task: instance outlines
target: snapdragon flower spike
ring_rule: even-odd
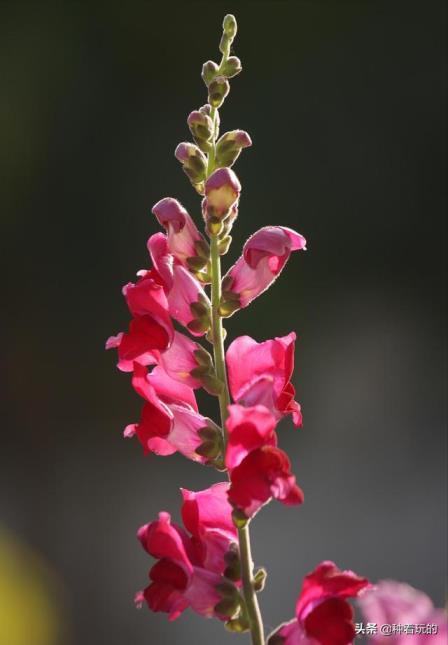
[[[144,272],[136,284],[129,283],[123,287],[123,294],[127,302],[129,310],[134,317],[130,322],[128,331],[109,338],[106,343],[106,349],[116,348],[118,352],[118,369],[128,372],[132,371],[135,360],[143,365],[155,364],[158,351],[163,351],[171,345],[174,335],[174,330],[169,312],[169,305],[163,288],[155,271]]]
[[[292,415],[293,422],[297,427],[302,424],[301,406],[294,400],[295,390],[290,380],[294,369],[294,353],[296,334],[292,332],[286,336],[277,338],[259,343],[248,336],[242,336],[235,339],[227,349],[226,356],[230,390],[234,401],[246,406],[264,405],[278,419],[288,414]]]
[[[238,202],[241,189],[241,185],[235,173],[229,168],[220,168],[212,173],[205,183],[205,198],[202,205],[204,218],[206,222],[209,233],[213,234],[217,234],[221,233],[224,219],[229,216],[231,210]]]
[[[209,246],[203,236],[198,230],[190,215],[177,199],[167,197],[161,200],[154,205],[152,212],[156,217],[161,226],[165,228],[167,236],[167,251],[186,268],[195,273],[196,277],[200,277],[199,271],[204,278],[203,270],[208,268],[210,251]]]
[[[228,433],[228,444],[225,457],[225,463],[229,471],[231,485],[228,493],[229,501],[237,511],[235,516],[244,521],[254,516],[262,506],[274,498],[287,505],[301,504],[304,498],[302,490],[297,486],[295,477],[291,472],[291,465],[286,453],[276,447],[276,438],[274,430],[276,421],[272,414],[262,406],[247,408],[231,404],[226,425]]]
[[[415,589],[407,584],[389,580],[385,580],[380,582],[360,597],[358,602],[366,622],[378,624],[414,625],[423,624],[436,626],[437,632],[430,634],[420,634],[402,633],[387,635],[387,642],[391,645],[445,645],[448,641],[448,617],[445,611],[435,608],[430,598],[424,593]],[[384,637],[379,630],[377,634],[373,634],[368,641],[374,644],[384,643]]]
[[[242,130],[235,130],[227,132],[221,136],[216,145],[215,160],[215,165],[218,167],[231,167],[240,155],[242,149],[252,146],[252,141],[248,133]]]
[[[324,561],[312,572],[305,577],[302,589],[296,605],[296,618],[291,621],[280,626],[268,639],[268,645],[325,645],[350,645],[355,637],[355,627],[353,622],[354,612],[346,598],[356,597],[364,590],[369,588],[370,584],[366,578],[360,577],[351,571],[341,571],[333,562]]]
[[[187,327],[192,334],[196,336],[204,335],[210,327],[210,317],[211,303],[200,283],[168,250],[167,238],[161,232],[150,237],[148,241],[148,247],[153,263],[163,285],[167,299],[169,314],[183,325]]]
[[[247,307],[252,301],[266,290],[276,279],[283,269],[292,251],[306,249],[306,241],[303,236],[289,228],[278,226],[267,226],[254,233],[245,243],[242,255],[223,278],[222,289],[223,293],[221,301],[220,312],[222,316],[228,317],[241,308]]]
[[[220,482],[203,491],[195,492],[185,489],[181,489],[183,499],[182,514],[183,524],[192,535],[192,540],[196,544],[205,567],[218,573],[223,574],[228,568],[228,555],[236,553],[238,549],[238,539],[237,530],[232,519],[232,509],[227,496],[229,486],[228,482]]]
[[[209,430],[215,434],[219,432],[214,422],[198,413],[197,405],[193,390],[189,387],[171,379],[165,372],[162,367],[158,365],[149,375],[145,366],[135,363],[132,384],[135,390],[145,401],[140,421],[136,424],[129,424],[124,431],[124,437],[129,438],[136,435],[143,447],[144,454],[153,453],[164,456],[179,452],[188,458],[203,463],[208,463],[209,457],[198,454],[196,450],[204,443],[200,432]]]

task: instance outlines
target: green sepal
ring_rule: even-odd
[[[211,459],[215,459],[220,453],[220,448],[219,444],[215,441],[207,440],[195,449],[195,452],[199,455]]]
[[[232,237],[228,235],[220,239],[218,246],[219,253],[221,256],[226,254],[228,252],[230,245],[232,241]]]
[[[205,390],[210,394],[214,396],[219,396],[222,392],[224,388],[224,385],[222,381],[212,374],[208,373],[209,374],[204,374],[201,378],[201,382]]]
[[[232,617],[236,615],[240,608],[241,602],[239,595],[232,598],[225,598],[216,604],[214,608],[215,612],[223,616],[227,616]]]
[[[211,367],[213,363],[212,358],[209,352],[208,352],[202,347],[201,347],[193,351],[193,353],[194,357],[198,364],[202,366]]]
[[[201,318],[209,315],[209,309],[207,305],[199,301],[190,304],[190,309],[195,318]]]
[[[215,216],[211,216],[207,218],[207,232],[211,235],[218,235],[222,232],[223,228],[223,224],[220,218],[219,218]]]
[[[204,268],[207,264],[208,263],[208,259],[202,257],[194,256],[196,257],[191,256],[193,257],[188,257],[186,261],[189,269],[193,271],[199,271]]]
[[[195,250],[198,256],[207,260],[208,261],[210,257],[210,246],[205,240],[201,239],[197,240],[194,244]]]
[[[219,308],[219,315],[223,317],[228,317],[232,316],[235,312],[241,308],[240,300],[225,300],[221,299],[221,302]]]
[[[234,598],[238,593],[237,589],[236,589],[235,585],[230,582],[225,582],[225,581],[215,586],[215,590],[224,598]]]
[[[247,620],[241,616],[242,617],[235,618],[225,622],[225,628],[229,631],[235,633],[243,633],[249,631],[249,624]]]
[[[265,569],[261,568],[256,571],[253,581],[255,591],[257,592],[261,592],[264,588],[267,577],[267,573]]]
[[[241,509],[235,508],[232,512],[232,518],[234,525],[238,528],[244,528],[247,524],[249,520],[249,519],[244,513]]]
[[[187,327],[191,332],[199,334],[206,333],[210,327],[210,322],[208,318],[204,318],[202,319],[197,319],[190,321],[187,325]]]

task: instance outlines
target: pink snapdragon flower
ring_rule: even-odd
[[[228,482],[220,482],[203,491],[197,492],[181,489],[183,498],[182,515],[184,526],[192,535],[192,539],[198,549],[205,567],[217,573],[223,573],[226,567],[225,556],[228,552],[231,544],[237,544],[238,540],[237,531],[231,516],[232,509],[227,496],[229,486]]]
[[[296,618],[289,622],[284,624],[269,637],[268,645],[350,645],[355,637],[354,614],[351,605],[347,602],[347,598],[356,597],[365,589],[370,586],[368,580],[360,577],[350,571],[341,571],[333,562],[324,561],[312,572],[305,577],[296,607]]]
[[[233,404],[229,408],[229,415],[226,425],[228,433],[228,444],[225,457],[225,464],[229,471],[231,484],[228,494],[230,503],[242,512],[246,518],[250,518],[265,504],[274,498],[287,505],[295,505],[303,502],[303,491],[297,486],[295,477],[291,472],[291,466],[288,456],[276,446],[277,440],[275,433],[276,420],[265,406],[246,408]]]
[[[191,373],[198,368],[198,362],[194,354],[203,351],[201,346],[180,332],[175,331],[172,342],[169,348],[165,351],[156,353],[158,361],[170,378],[185,384],[194,389],[201,387],[202,383],[200,379],[194,377]]]
[[[155,355],[158,350],[164,350],[169,347],[173,339],[174,331],[169,311],[169,304],[157,272],[149,271],[134,284],[129,283],[123,287],[123,294],[133,318],[130,322],[128,332],[121,332],[116,336],[111,336],[106,342],[106,349],[116,348],[118,352],[118,368],[123,371],[132,371],[134,360],[146,366],[155,362]]]
[[[145,400],[140,422],[136,424],[129,424],[123,432],[126,438],[136,435],[143,447],[145,455],[151,452],[164,456],[170,455],[178,451],[188,458],[204,463],[208,460],[199,455],[194,451],[203,443],[198,431],[209,427],[216,428],[215,424],[209,419],[201,415],[197,409],[197,405],[193,390],[189,387],[171,379],[159,365],[149,374],[144,366],[135,362],[132,384],[137,393]]]
[[[186,209],[174,198],[167,197],[156,203],[152,209],[152,212],[156,217],[159,223],[165,228],[167,235],[167,249],[184,267],[189,268],[188,259],[193,258],[197,256],[197,242],[207,245],[202,235]]]
[[[174,620],[189,606],[198,613],[206,617],[215,616],[223,620],[230,617],[217,611],[216,606],[222,598],[217,587],[224,582],[227,588],[233,584],[221,575],[226,566],[225,557],[230,551],[235,552],[237,534],[231,518],[232,509],[227,499],[228,483],[218,483],[205,490],[197,492],[182,490],[183,501],[182,516],[185,527],[190,534],[176,524],[172,524],[168,513],[160,513],[159,519],[140,528],[138,537],[144,549],[159,561],[151,568],[150,575],[151,584],[143,591],[137,594],[136,601],[139,606],[145,600],[151,610],[169,613],[170,620]]]
[[[191,333],[197,336],[205,334],[208,328],[209,311],[211,306],[210,301],[198,280],[179,262],[169,253],[167,239],[161,232],[150,237],[147,244],[154,266],[165,291],[170,315],[183,325],[187,327]]]
[[[430,598],[424,593],[415,589],[407,584],[389,580],[385,580],[380,582],[360,597],[359,604],[366,621],[372,623],[376,623],[379,627],[384,624],[407,625],[412,628],[419,625],[436,633],[409,633],[382,635],[380,628],[377,634],[371,636],[369,642],[376,645],[382,645],[387,643],[391,645],[445,645],[448,641],[448,617],[445,611],[435,608]]]
[[[294,400],[295,390],[290,380],[294,366],[294,351],[296,335],[292,332],[286,336],[258,343],[249,336],[240,336],[230,344],[226,354],[230,388],[233,400],[245,406],[264,405],[278,419],[287,414],[291,414],[295,425],[299,427],[302,423],[302,417],[300,405]]]
[[[222,309],[224,315],[230,315],[237,309],[246,307],[272,284],[281,272],[287,261],[292,251],[306,249],[306,241],[303,236],[291,229],[279,226],[267,226],[254,233],[246,242],[243,248],[243,254],[229,270],[223,280],[223,290]]]

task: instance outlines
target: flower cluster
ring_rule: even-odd
[[[138,271],[136,281],[126,284],[122,289],[131,319],[127,330],[107,339],[106,349],[117,349],[119,370],[130,373],[133,390],[144,400],[139,421],[126,425],[124,437],[137,437],[145,452],[165,456],[178,452],[193,461],[227,472],[228,480],[198,492],[182,490],[182,527],[172,522],[168,512],[140,528],[137,535],[144,549],[157,560],[149,572],[150,584],[135,597],[138,607],[145,602],[151,610],[167,613],[172,621],[189,607],[199,615],[223,620],[230,631],[250,631],[254,645],[265,645],[264,632],[256,595],[264,586],[266,571],[252,567],[249,526],[256,513],[273,498],[287,505],[301,505],[305,496],[296,481],[288,455],[278,446],[277,424],[287,416],[297,428],[302,425],[302,414],[292,382],[296,333],[259,342],[247,335],[234,339],[225,353],[223,320],[248,305],[270,287],[283,270],[293,252],[307,249],[304,236],[284,226],[267,226],[255,232],[244,244],[241,256],[221,279],[221,261],[232,241],[231,233],[239,212],[242,186],[232,167],[242,151],[253,144],[249,135],[240,129],[220,134],[219,109],[230,92],[229,80],[241,72],[241,61],[229,53],[238,28],[234,16],[224,17],[220,64],[207,60],[201,74],[208,91],[208,103],[189,114],[187,122],[193,141],[179,143],[174,154],[201,200],[198,221],[204,220],[204,235],[179,200],[165,196],[151,210],[162,231],[152,234],[147,243],[148,267]],[[339,569],[331,562],[322,562],[304,581],[294,619],[275,630],[269,638],[269,645],[349,645],[355,636],[353,610],[347,599],[360,597],[365,614],[380,619],[388,592],[386,586],[375,592],[366,578]],[[195,391],[201,388],[219,400],[220,420],[215,422],[199,412]],[[202,345],[203,339],[211,343],[211,353]]]
[[[171,522],[170,513],[162,512],[157,520],[141,527],[137,534],[143,548],[157,560],[149,572],[150,585],[137,594],[135,600],[139,607],[145,600],[152,611],[168,613],[170,620],[175,620],[188,606],[202,616],[229,620],[240,608],[238,555],[237,557],[237,532],[231,517],[231,507],[227,500],[227,483],[219,483],[204,491],[196,492],[182,490],[183,501],[182,516],[185,529]]]

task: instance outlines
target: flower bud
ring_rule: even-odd
[[[207,160],[203,152],[199,148],[198,146],[188,142],[182,142],[176,147],[175,156],[181,163],[183,167],[183,170],[194,186],[201,184],[203,190],[203,182],[205,178],[207,165]]]
[[[220,168],[212,173],[205,183],[205,192],[206,198],[203,205],[205,212],[206,219],[213,217],[221,219],[227,216],[232,207],[238,199],[241,191],[241,185],[235,173],[230,168]]]
[[[227,132],[221,136],[216,145],[216,156],[215,158],[217,167],[231,167],[238,157],[242,149],[252,145],[252,141],[248,133],[242,130],[235,130]]]
[[[208,87],[209,91],[208,100],[212,107],[218,108],[223,104],[225,97],[229,94],[230,86],[227,80],[224,76],[216,76],[210,83]]]
[[[207,113],[203,112],[202,109],[191,112],[187,120],[189,128],[193,137],[200,149],[207,153],[210,149],[211,141],[214,131],[213,121]]]
[[[263,568],[259,568],[256,572],[254,576],[254,587],[255,591],[259,592],[263,590],[264,588],[267,576],[267,571]]]
[[[225,623],[225,628],[229,631],[235,633],[243,633],[249,631],[249,624],[246,618],[240,616],[237,618],[231,619]]]
[[[197,301],[191,303],[189,308],[193,318],[192,320],[188,322],[187,327],[193,335],[200,335],[206,333],[210,327],[211,323],[210,316],[211,318],[210,303],[206,297],[199,294]]]
[[[242,71],[242,67],[241,62],[239,58],[235,56],[230,56],[221,67],[221,71],[222,75],[228,78],[232,78],[238,74]]]
[[[209,60],[203,66],[201,75],[204,82],[207,87],[210,85],[211,81],[215,78],[217,74],[219,69],[218,65],[214,62]]]
[[[227,14],[223,20],[223,30],[229,38],[233,40],[237,32],[237,24],[235,16],[231,14]]]

